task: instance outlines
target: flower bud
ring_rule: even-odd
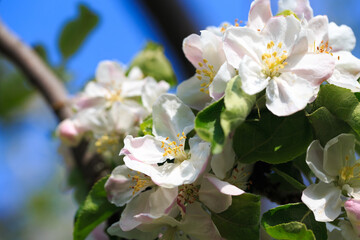
[[[360,237],[360,199],[351,199],[347,201],[346,201],[344,205],[345,209],[347,213],[348,218],[350,221],[353,227],[353,229],[357,236]]]
[[[60,138],[64,143],[70,145],[70,146],[74,146],[78,144],[82,136],[82,134],[75,125],[73,121],[69,119],[64,119],[59,125],[57,131]]]

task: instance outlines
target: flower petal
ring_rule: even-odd
[[[247,56],[244,56],[239,66],[239,75],[241,79],[242,84],[242,88],[247,94],[252,95],[260,92],[265,89],[269,82],[269,78],[268,78],[261,73],[262,69],[260,65],[251,58]]]
[[[321,182],[329,183],[335,180],[336,176],[329,175],[324,169],[324,151],[318,140],[316,140],[312,142],[308,148],[306,158],[306,162],[310,168],[317,178],[319,178]]]
[[[121,237],[127,239],[135,239],[148,240],[152,240],[157,238],[159,233],[155,231],[148,232],[144,232],[137,229],[135,229],[128,231],[124,231],[120,228],[120,224],[121,223],[117,222],[113,224],[107,229],[107,231],[110,235],[115,236]]]
[[[354,33],[351,28],[345,25],[338,26],[338,25],[333,22],[329,22],[329,45],[332,47],[333,51],[342,51],[340,50],[348,51],[352,51],[355,47],[356,43],[356,39]]]
[[[226,61],[220,68],[217,73],[213,80],[212,84],[209,87],[209,95],[216,101],[223,97],[224,95],[227,84],[232,78],[234,75],[235,77],[235,72],[234,68],[229,65]]]
[[[178,141],[177,134],[184,132],[186,136],[194,127],[195,116],[189,107],[184,104],[181,100],[174,95],[170,94],[164,94],[159,97],[153,106],[153,132],[155,136],[160,136],[165,138],[169,137],[171,141]]]
[[[163,143],[150,135],[146,135],[142,137],[133,138],[133,136],[129,135],[124,139],[124,147],[120,153],[129,157],[129,161],[133,161],[142,162],[146,164],[155,164],[164,162],[167,159],[163,155],[164,151],[161,147]],[[141,171],[137,169],[133,170]],[[148,175],[145,171],[144,173]]]
[[[277,77],[276,77],[270,81],[269,85],[266,90],[266,105],[269,110],[274,114],[278,116],[287,116],[292,114],[303,109],[316,93],[315,89],[308,81],[297,76],[293,74],[284,73]]]
[[[317,184],[313,184],[309,186],[304,190],[301,198],[304,203],[313,211],[316,220],[322,222],[329,222],[334,220],[338,217],[341,212],[341,208],[342,202],[340,198],[341,190],[332,184],[323,183],[322,181]]]
[[[107,61],[102,61],[98,64],[96,72],[96,81],[100,83],[112,85],[114,85],[121,82],[126,79],[124,71],[121,66],[121,65],[116,62],[112,61],[109,61],[105,60]]]
[[[197,110],[202,110],[206,105],[207,104],[211,102],[212,98],[207,93],[200,91],[201,85],[200,87],[201,82],[197,79],[195,75],[189,79],[184,81],[178,85],[176,95],[186,104],[192,108],[196,109]]]
[[[165,93],[169,90],[170,86],[167,82],[164,81],[156,82],[154,78],[150,77],[146,77],[148,78],[145,78],[145,83],[143,86],[141,93],[141,97],[143,105],[147,110],[148,112],[152,112],[152,107],[157,98],[164,93]]]
[[[248,22],[247,26],[256,30],[262,30],[266,23],[272,16],[271,8],[270,4],[270,0],[256,0],[251,3],[251,5],[248,17]]]
[[[324,163],[323,167],[325,171],[329,174],[333,176],[338,176],[341,169],[345,166],[351,166],[356,162],[355,155],[355,138],[353,134],[341,134],[336,137],[328,141],[324,148]]]
[[[259,60],[261,56],[265,51],[266,44],[263,39],[259,32],[253,29],[244,27],[230,27],[225,31],[224,38],[224,50],[227,60],[230,65],[236,69],[239,67],[242,58],[247,55],[260,64],[260,60]]]
[[[202,62],[203,58],[202,54],[203,54],[201,38],[199,35],[195,34],[191,34],[190,36],[186,37],[183,41],[183,50],[186,57],[193,65],[196,69],[198,67],[198,63],[201,62]]]
[[[235,161],[235,154],[232,145],[232,141],[228,141],[224,146],[222,153],[213,155],[211,161],[211,166],[212,170],[218,178],[223,179],[225,178],[227,174],[231,169],[234,165]]]

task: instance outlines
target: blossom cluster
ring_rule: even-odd
[[[95,80],[87,84],[84,90],[71,101],[75,113],[73,118],[63,121],[58,128],[59,137],[68,144],[76,145],[84,138],[90,141],[94,149],[105,157],[113,158],[120,153],[123,161],[112,172],[105,185],[109,201],[119,207],[123,207],[120,220],[108,228],[109,234],[131,239],[224,239],[212,219],[212,215],[226,211],[232,205],[232,196],[239,196],[247,192],[248,180],[255,166],[239,162],[233,148],[233,136],[235,129],[231,130],[220,153],[212,151],[212,144],[204,139],[196,130],[195,124],[197,113],[226,97],[226,90],[231,79],[239,77],[242,91],[249,96],[265,100],[263,110],[257,105],[252,107],[260,111],[270,111],[275,117],[286,117],[303,110],[316,100],[322,85],[330,84],[359,93],[360,61],[351,52],[355,46],[355,37],[353,31],[345,25],[339,26],[328,20],[327,16],[314,16],[308,0],[279,0],[279,14],[273,16],[270,6],[270,0],[254,0],[251,5],[247,23],[223,24],[219,27],[211,27],[201,31],[200,35],[192,34],[183,40],[183,52],[195,68],[194,76],[178,85],[176,94],[165,93],[169,90],[169,84],[144,75],[139,68],[133,67],[126,75],[124,68],[116,62],[108,61],[101,62],[98,67]],[[301,200],[314,214],[316,221],[331,222],[340,217],[339,227],[344,230],[340,235],[345,239],[360,239],[360,163],[355,157],[355,134],[343,133],[322,145],[319,140],[314,140],[307,149],[306,162],[318,180],[303,191]],[[151,130],[145,133],[140,130],[140,124],[148,124]]]

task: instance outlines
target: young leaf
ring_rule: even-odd
[[[247,163],[253,163],[257,161],[261,161],[274,164],[284,163],[290,161],[304,153],[312,140],[312,134],[311,127],[303,112],[299,112],[287,117],[278,117],[267,111],[262,113],[259,121],[245,122],[238,127],[234,135],[233,146],[235,152],[240,162]]]
[[[73,234],[74,240],[81,240],[85,239],[92,230],[101,223],[115,213],[121,210],[121,209],[112,204],[107,200],[107,196],[106,192],[104,188],[105,183],[109,177],[105,177],[96,182],[86,198],[84,202],[78,211],[77,216],[75,220],[75,225]]]
[[[220,99],[219,101],[213,103],[198,113],[195,119],[195,129],[197,133],[202,139],[211,143],[212,151],[214,154],[221,153],[225,140],[224,132],[221,126],[220,121],[220,117],[221,113],[224,109],[224,100]]]
[[[223,212],[218,214],[212,213],[212,219],[215,224],[220,232],[221,236],[229,240],[243,239],[252,240],[259,240],[260,214],[260,198],[259,196],[247,193],[232,198],[232,204],[227,210]]]
[[[322,85],[317,98],[314,103],[314,108],[316,109],[324,107],[332,114],[339,119],[344,121],[360,136],[360,104],[357,98],[354,93],[353,93],[348,89],[342,88],[334,85],[328,84],[326,85]]]
[[[272,237],[276,239],[282,239],[305,240],[327,240],[327,232],[325,223],[316,221],[312,212],[304,204],[300,203],[296,203],[294,204],[289,204],[281,206],[275,208],[270,210],[264,214],[262,218],[261,223],[267,233]]]
[[[76,53],[85,40],[89,34],[96,26],[98,22],[98,16],[84,5],[80,4],[79,7],[79,14],[76,19],[69,21],[63,28],[58,41],[59,48],[62,56],[63,60],[66,60]]]
[[[142,135],[152,135],[152,133],[153,119],[151,115],[149,115],[151,116],[147,118],[140,124],[140,128],[142,132]]]
[[[282,171],[275,167],[273,167],[274,172],[276,173],[295,188],[302,191],[307,187],[305,185],[294,178],[285,172]]]
[[[337,118],[332,114],[330,113],[328,109],[324,107],[320,107],[315,111],[307,116],[311,124],[312,124],[316,139],[318,139],[323,146],[331,139],[337,136],[342,133],[348,132],[351,130],[350,129],[349,125]]]
[[[241,88],[241,80],[239,76],[235,76],[228,84],[225,92],[224,103],[226,108],[221,114],[221,125],[224,131],[224,135],[227,137],[229,133],[235,130],[246,118],[250,112],[254,104],[256,99],[256,95],[247,95]]]
[[[134,67],[136,66],[140,68],[145,76],[152,76],[155,80],[159,81],[164,80],[170,84],[171,86],[175,86],[177,82],[175,74],[171,65],[164,53],[163,48],[159,45],[150,41],[146,46],[133,60],[129,68],[128,72]]]

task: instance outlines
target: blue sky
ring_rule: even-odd
[[[32,45],[38,43],[45,44],[52,63],[60,63],[60,56],[57,46],[57,40],[61,29],[65,21],[76,16],[78,3],[85,3],[100,16],[100,21],[98,26],[76,55],[69,61],[68,68],[74,75],[74,79],[67,84],[69,91],[73,93],[80,89],[93,74],[99,61],[107,59],[116,60],[127,64],[148,40],[165,43],[159,31],[147,20],[144,11],[139,11],[131,0],[82,1],[66,0],[59,1],[37,0],[30,1],[18,0],[0,0],[0,14],[2,21],[26,43]],[[0,122],[0,172],[0,219],[14,213],[20,204],[24,204],[29,193],[38,189],[50,178],[58,165],[62,161],[57,152],[58,142],[51,137],[53,131],[56,125],[56,120],[40,100],[36,100],[28,106],[27,110],[17,114],[14,122],[6,124]],[[224,21],[233,22],[237,19],[246,21],[251,0],[224,0],[220,1],[198,0],[183,0],[181,1],[201,28],[211,25],[218,25]],[[315,14],[327,14],[330,20],[339,24],[346,24],[352,27],[358,39],[360,39],[360,26],[358,20],[360,13],[360,1],[354,0],[341,1],[335,0],[313,0],[312,4]],[[165,45],[166,53],[172,62],[179,80],[183,78],[176,61],[171,52]],[[360,48],[358,43],[353,55],[360,57]],[[273,11],[276,12],[277,1],[273,1]]]

